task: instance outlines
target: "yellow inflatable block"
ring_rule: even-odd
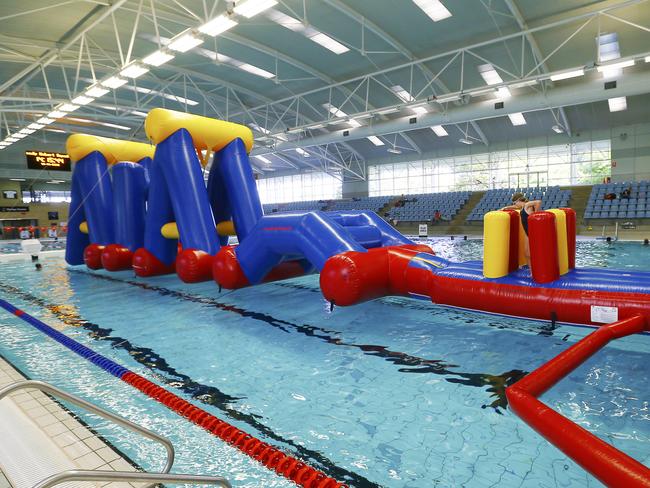
[[[484,249],[483,272],[484,276],[488,278],[496,278],[504,276],[508,274],[509,262],[510,227],[510,217],[509,213],[502,211],[491,211],[484,215]]]
[[[94,151],[99,151],[106,159],[108,164],[112,165],[118,162],[123,161],[137,162],[145,157],[153,158],[155,147],[149,144],[130,141],[125,141],[103,137],[85,134],[74,134],[68,137],[66,144],[66,150],[73,162],[78,161],[89,154]]]
[[[547,211],[555,215],[557,242],[559,266],[559,270],[560,274],[564,274],[568,272],[569,268],[568,263],[568,242],[567,229],[566,216],[565,212],[559,209],[551,209]]]
[[[249,153],[253,146],[253,135],[251,130],[243,125],[191,114],[161,108],[157,108],[150,111],[145,121],[145,131],[149,139],[155,144],[162,142],[173,133],[182,128],[186,129],[192,136],[196,149],[200,151],[205,149],[218,151],[237,138],[242,139]]]
[[[178,228],[176,222],[171,222],[164,224],[161,228],[161,234],[164,238],[169,239],[179,239]]]
[[[88,234],[88,232],[89,234],[87,221],[84,221],[79,224],[79,229],[81,233]]]
[[[236,235],[234,224],[232,221],[222,221],[217,224],[216,228],[219,235],[224,236],[232,236]]]

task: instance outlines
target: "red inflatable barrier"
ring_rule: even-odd
[[[102,263],[101,256],[105,246],[92,243],[88,245],[84,250],[84,261],[87,267],[94,270],[102,269]]]
[[[131,372],[127,372],[120,378],[124,381],[160,403],[221,439],[280,475],[294,482],[299,486],[306,488],[348,488],[346,484],[341,483],[297,459],[262,441],[199,408],[141,376]]]
[[[250,285],[237,259],[234,246],[223,246],[214,258],[212,266],[212,276],[217,283],[224,288],[229,289],[239,289]],[[301,264],[297,261],[286,261],[276,266],[264,277],[263,282],[269,282],[282,280],[301,276],[305,274],[305,270]]]
[[[133,260],[133,253],[128,248],[120,246],[119,244],[110,244],[105,247],[101,255],[101,261],[103,268],[109,271],[118,271],[131,269]]]
[[[195,283],[212,280],[212,267],[214,256],[200,250],[192,249],[184,249],[177,255],[176,262],[176,271],[180,279],[186,283]]]
[[[345,306],[389,295],[406,295],[409,291],[409,283],[405,282],[404,278],[408,264],[412,258],[421,252],[433,253],[430,247],[425,245],[403,245],[369,249],[368,252],[348,252],[333,256],[327,260],[320,274],[320,285],[325,298],[334,304]],[[422,284],[426,284],[429,280],[425,280]]]
[[[548,283],[556,280],[560,277],[559,273],[557,241],[557,235],[555,217],[552,213],[543,211],[531,214],[528,218],[528,225],[530,256],[530,264],[533,280],[538,283]]]
[[[640,315],[636,315],[601,327],[516,383],[505,390],[510,407],[522,419],[544,437],[606,485],[610,487],[633,488],[650,488],[650,469],[602,440],[536,399],[612,340],[649,329],[647,320]]]
[[[144,277],[155,276],[174,273],[175,269],[175,264],[167,265],[163,263],[145,248],[140,248],[134,253],[133,260],[133,268],[137,276]]]

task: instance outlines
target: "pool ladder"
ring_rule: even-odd
[[[151,486],[160,483],[209,484],[219,486],[223,488],[232,488],[230,482],[223,477],[174,473],[170,473],[174,460],[175,454],[173,445],[170,440],[150,430],[102,408],[81,398],[66,392],[48,383],[40,381],[27,380],[11,384],[0,390],[0,401],[9,394],[18,390],[27,389],[35,389],[67,401],[116,424],[150,439],[163,445],[167,454],[164,468],[161,473],[150,472],[107,471],[101,470],[67,470],[53,475],[37,483],[33,488],[48,488],[64,482],[80,481],[121,482],[146,482]]]

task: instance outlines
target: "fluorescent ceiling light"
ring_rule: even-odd
[[[237,67],[252,74],[268,79],[275,77],[276,76],[272,73],[263,69],[247,63],[240,63]]]
[[[342,118],[347,117],[347,113],[344,112],[337,107],[331,104],[324,104],[323,106],[333,115],[338,118]]]
[[[18,132],[26,134],[28,135],[33,133],[37,131],[36,130],[26,127],[21,130]]]
[[[512,96],[510,90],[506,87],[501,87],[496,90],[496,97],[499,99],[506,99],[511,97]]]
[[[82,95],[77,97],[72,100],[73,104],[80,105],[86,105],[94,101],[94,98]]]
[[[87,89],[85,93],[88,97],[92,97],[94,98],[101,97],[109,92],[109,90],[100,86],[92,86]]]
[[[650,56],[646,56],[644,59],[644,60],[646,63],[650,63]]]
[[[361,127],[359,126],[363,125],[356,120],[352,118],[347,121],[353,128]]]
[[[431,127],[432,131],[439,137],[443,137],[448,136],[448,132],[444,129],[444,127],[440,125],[436,125]]]
[[[58,107],[57,108],[58,110],[64,112],[71,112],[76,110],[80,108],[78,105],[76,105],[68,103],[65,103]]]
[[[309,153],[308,152],[301,148],[296,148],[295,150],[296,152],[304,157],[308,157],[309,155]]]
[[[54,122],[54,120],[46,117],[44,117],[39,119],[36,121],[40,124],[46,125],[50,124]]]
[[[429,112],[427,110],[425,107],[421,106],[416,106],[418,107],[411,107],[411,109],[415,114],[419,115],[423,115]]]
[[[197,101],[174,95],[142,87],[134,86],[125,86],[125,88],[140,93],[157,95],[158,96],[184,104],[194,106],[200,104]],[[142,115],[144,112],[139,112],[135,115]],[[135,113],[135,111],[131,111],[131,113]],[[146,114],[143,115],[146,116]]]
[[[272,10],[268,12],[267,17],[281,26],[303,35],[314,42],[337,54],[341,54],[349,51],[349,48],[329,36],[309,25],[305,25],[302,21],[276,10]]]
[[[391,108],[385,109],[377,111],[376,114],[383,115],[394,113],[399,111],[399,108],[395,107],[393,107]]]
[[[467,138],[460,138],[459,141],[460,142],[467,145],[472,145],[473,143],[473,141]]]
[[[150,69],[138,63],[131,63],[120,71],[120,75],[129,78],[135,79],[148,72]]]
[[[19,138],[14,137],[16,136],[6,137],[5,142],[13,143],[19,141]]]
[[[503,79],[501,77],[491,64],[487,64],[479,65],[478,70],[480,74],[488,85],[493,85],[503,83]]]
[[[629,60],[620,62],[606,65],[598,66],[597,68],[598,72],[605,73],[616,70],[619,70],[623,68],[633,66],[635,62],[634,58]]]
[[[525,80],[527,81],[523,81],[515,83],[510,84],[509,87],[515,89],[530,86],[536,85],[538,82],[537,80]]]
[[[113,76],[101,82],[101,85],[108,88],[115,89],[119,88],[127,83],[127,79],[121,78],[117,76]]]
[[[22,182],[26,181],[26,179],[20,178],[10,178],[11,181],[22,181]]]
[[[64,117],[67,115],[65,112],[55,110],[55,111],[50,112],[47,116],[49,118],[56,119]]]
[[[524,115],[521,113],[511,113],[513,114],[508,114],[508,116],[513,126],[515,126],[526,125],[526,121]]]
[[[410,102],[415,101],[415,98],[407,91],[401,86],[400,85],[396,85],[391,87],[391,89],[399,98],[405,102]]]
[[[399,149],[395,147],[391,147],[387,149],[387,152],[395,154],[402,154],[402,151]]]
[[[14,133],[12,137],[19,140],[24,138],[27,137],[27,134],[23,134],[19,132],[15,133]]]
[[[447,8],[443,5],[441,1],[437,0],[413,0],[416,5],[420,8],[435,22],[451,17],[452,15]]]
[[[130,110],[129,113],[135,115],[142,117],[147,117],[148,114],[147,113],[136,110]]]
[[[251,124],[251,127],[255,130],[264,134],[270,134],[271,131],[258,125],[259,124]]]
[[[274,6],[278,3],[276,0],[247,0],[240,2],[235,6],[234,11],[236,14],[241,15],[247,18],[251,18],[259,13],[268,9]]]
[[[184,53],[197,46],[203,43],[203,39],[197,36],[191,32],[187,32],[171,40],[171,41],[167,46],[168,48],[179,52]]]
[[[45,126],[44,125],[36,123],[33,123],[26,126],[30,129],[39,130],[37,129],[41,129]]]
[[[255,157],[259,160],[266,164],[272,164],[272,162],[267,158],[261,155],[256,155]]]
[[[583,68],[578,70],[574,70],[556,74],[551,76],[550,79],[552,81],[558,81],[571,78],[583,76],[584,72]]]
[[[322,123],[316,123],[318,124],[311,125],[307,128],[311,130],[317,129],[324,128],[326,124]]]
[[[61,129],[51,128],[45,128],[44,130],[52,132],[61,133],[66,133],[66,131]]]
[[[612,98],[608,99],[608,103],[610,112],[614,112],[626,110],[627,108],[626,97],[614,97],[616,98]]]
[[[559,134],[564,132],[564,130],[562,126],[555,124],[557,125],[553,125],[552,128],[553,131]]]
[[[52,180],[50,181],[46,181],[47,184],[57,184],[65,182],[62,180]]]
[[[439,103],[444,103],[458,100],[462,99],[460,94],[451,94],[449,95],[437,96],[435,100]]]
[[[200,32],[209,36],[215,36],[228,30],[238,24],[238,22],[229,18],[225,15],[221,15],[202,25],[198,29]]]
[[[164,51],[160,50],[149,55],[143,59],[143,62],[149,65],[154,66],[160,66],[174,58],[174,55]]]
[[[131,128],[129,127],[116,124],[114,124],[106,122],[94,122],[100,125],[112,128],[114,128],[122,130],[131,130]]]
[[[381,146],[385,145],[384,143],[379,137],[375,136],[369,136],[366,138],[376,146]]]

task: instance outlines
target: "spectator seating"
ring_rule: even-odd
[[[448,221],[453,219],[462,206],[467,202],[471,194],[469,191],[452,192],[427,194],[404,195],[405,202],[403,206],[397,206],[391,209],[388,216],[392,220],[411,222],[430,222],[432,219],[436,210],[440,211],[442,215],[442,220]]]
[[[639,182],[624,182],[594,185],[586,206],[584,215],[584,219],[629,219],[650,218],[650,182],[646,181]],[[631,193],[629,198],[621,198],[621,192],[630,187]],[[616,194],[616,199],[612,200],[605,200],[604,198],[607,193],[612,193]]]
[[[326,210],[330,211],[364,210],[371,210],[377,212],[394,198],[394,196],[381,196],[377,197],[364,197],[341,200],[332,200]]]
[[[306,201],[271,204],[264,204],[263,207],[264,214],[269,214],[279,212],[306,211],[323,210],[328,202],[317,200],[313,200],[311,201]]]
[[[527,198],[531,200],[542,200],[543,204],[541,208],[546,209],[564,207],[568,206],[569,201],[571,194],[571,190],[561,190],[558,185],[549,187],[527,188],[517,189],[513,188],[488,190],[484,195],[476,206],[470,213],[466,222],[482,222],[484,214],[490,211],[499,209],[512,204],[512,195],[518,192],[524,193]]]

